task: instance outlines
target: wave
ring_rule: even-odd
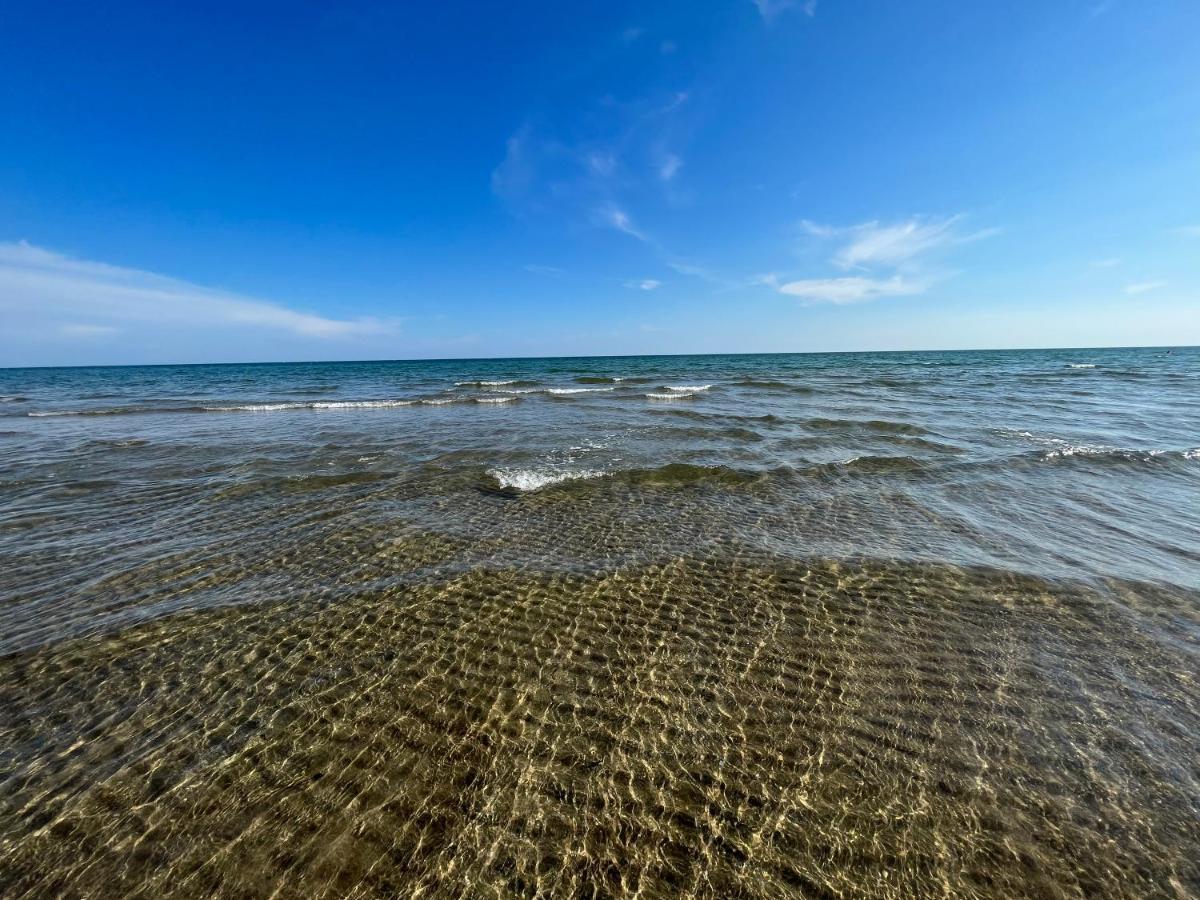
[[[542,469],[501,468],[488,470],[486,474],[495,480],[502,489],[510,489],[524,492],[535,491],[548,486],[568,481],[588,479],[600,477],[606,474],[599,470],[587,470],[561,471]]]
[[[1200,461],[1200,447],[1180,450],[1166,449],[1135,449],[1093,445],[1068,445],[1037,452],[1036,458],[1047,461],[1081,458],[1099,462],[1132,463],[1179,461]]]
[[[789,390],[795,386],[782,381],[743,378],[732,383],[741,387],[748,387],[764,389]]]
[[[475,380],[455,382],[455,386],[462,387],[481,387],[485,388],[492,387],[523,386],[530,386],[539,384],[539,382],[533,380],[513,379],[508,379],[504,380]]]
[[[618,377],[596,376],[577,376],[574,381],[581,384],[611,384],[624,380]]]
[[[881,474],[906,473],[926,469],[926,463],[911,456],[860,455],[839,462],[817,467],[814,471],[818,473],[834,471],[867,474]]]
[[[437,406],[468,403],[487,404],[504,404],[518,401],[518,396],[498,396],[494,397],[436,397],[393,399],[306,401],[290,401],[213,405],[153,406],[133,406],[78,409],[32,411],[24,414],[29,417],[53,417],[139,415],[152,414],[271,412],[310,410],[384,409],[414,406]]]
[[[732,382],[733,386],[764,390],[783,391],[799,394],[814,394],[814,389],[808,386],[774,380],[752,379],[745,378]]]
[[[0,396],[0,403],[14,403],[27,402],[29,398],[24,396],[16,395],[11,395],[7,396]]]
[[[667,487],[700,484],[712,484],[730,486],[752,484],[779,472],[738,469],[723,465],[704,465],[685,463],[668,463],[661,466],[608,471],[592,469],[572,470],[561,470],[542,468],[497,468],[488,470],[486,474],[497,483],[502,490],[529,492],[558,485],[568,488],[575,487],[574,483],[600,480],[642,487]]]
[[[449,400],[396,399],[394,400],[364,400],[292,402],[246,404],[222,406],[202,407],[203,411],[212,412],[261,412],[308,409],[318,410],[325,409],[353,409],[390,408],[428,403],[453,402]]]
[[[1096,368],[1096,364],[1082,363],[1069,363],[1065,365],[1071,369],[1091,369]]]
[[[675,401],[693,399],[697,392],[668,392],[649,392],[644,395],[646,399],[658,401]]]
[[[863,430],[890,434],[925,435],[931,433],[926,429],[911,423],[885,420],[876,420],[838,419],[817,417],[803,420],[802,424],[812,428],[827,430]]]
[[[714,385],[710,384],[703,385],[684,385],[666,386],[667,391],[679,393],[696,393],[709,390]]]
[[[556,395],[571,395],[583,393],[606,392],[615,390],[615,387],[583,387],[579,388],[549,388],[545,389],[545,393]]]

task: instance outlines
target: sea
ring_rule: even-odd
[[[471,897],[1200,897],[1200,347],[943,352],[670,356],[0,369],[0,894],[4,896]]]

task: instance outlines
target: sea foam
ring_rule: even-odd
[[[491,469],[486,473],[496,480],[501,488],[512,488],[522,491],[534,491],[550,485],[568,481],[595,478],[604,475],[602,471],[592,470],[558,471],[554,470],[509,468],[510,469]]]

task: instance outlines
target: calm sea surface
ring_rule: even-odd
[[[703,356],[0,370],[0,894],[7,896],[956,896],[1200,896],[1200,348],[878,354]]]

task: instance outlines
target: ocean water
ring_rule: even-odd
[[[929,353],[695,356],[0,370],[0,892],[5,896],[257,896],[1132,897],[1200,895],[1200,348]]]

